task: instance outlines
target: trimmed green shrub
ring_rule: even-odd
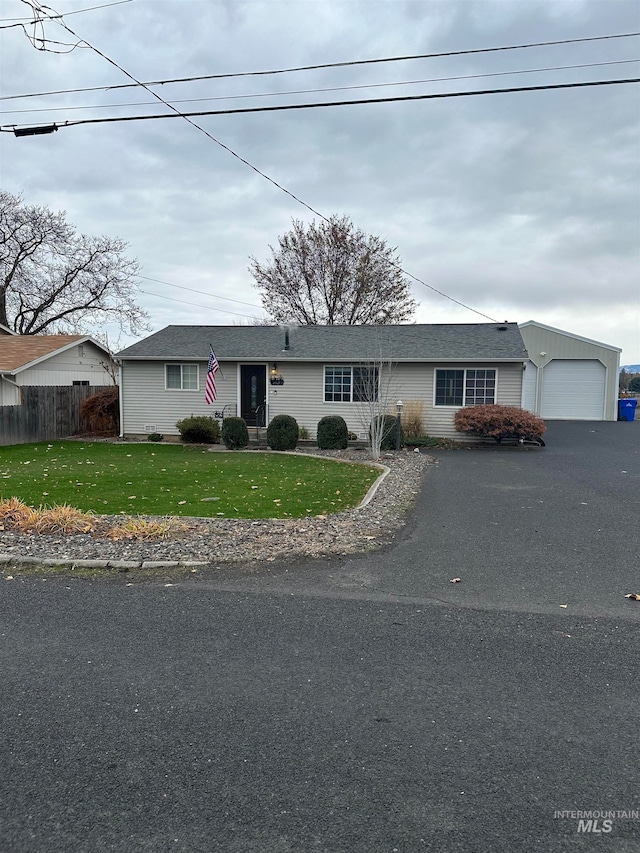
[[[267,427],[267,442],[272,450],[283,451],[295,449],[297,444],[299,431],[297,421],[291,416],[283,414],[274,417]]]
[[[345,420],[341,416],[333,415],[323,417],[318,423],[317,428],[317,444],[320,449],[346,449],[348,445],[348,428]]]
[[[175,423],[182,441],[186,443],[200,443],[215,444],[220,442],[220,429],[219,422],[208,416],[192,416]]]
[[[226,448],[231,450],[245,448],[249,443],[249,437],[247,425],[244,419],[240,417],[228,417],[223,419],[221,434],[222,440]]]
[[[528,411],[517,407],[492,404],[460,408],[454,416],[454,426],[457,431],[485,438],[493,438],[498,444],[504,439],[512,439],[542,442],[542,436],[546,430],[546,426],[543,420]]]
[[[148,435],[148,441],[155,442],[159,442],[163,441],[164,437],[165,436],[159,433],[155,432]]]
[[[372,423],[369,431],[370,439],[374,429],[374,425],[378,425],[382,423],[382,437],[380,447],[381,450],[395,450],[397,445],[397,431],[398,425],[397,418],[391,415],[385,414],[376,417]],[[400,423],[400,446],[403,446],[403,435],[402,426]]]

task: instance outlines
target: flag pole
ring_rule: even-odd
[[[225,380],[224,374],[221,367],[219,360],[218,362],[218,368],[220,373],[223,380]],[[210,351],[213,352],[214,352],[211,342],[210,344]]]

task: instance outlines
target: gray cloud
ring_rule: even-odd
[[[635,85],[200,119],[203,128],[321,212],[349,214],[358,226],[396,245],[407,269],[442,291],[498,319],[537,320],[624,347],[623,361],[640,362],[640,262],[640,119]],[[0,133],[0,178],[3,186],[32,202],[65,209],[81,230],[124,237],[150,277],[248,302],[260,303],[247,270],[250,255],[263,259],[293,218],[310,219],[312,214],[181,119],[68,128],[50,136],[19,139]],[[69,25],[142,80],[221,73],[599,35],[637,29],[635,3],[522,0],[518,3],[465,0],[441,2],[285,2],[163,3],[141,1],[69,17]],[[157,89],[166,99],[223,98],[259,93],[382,83],[636,58],[637,38],[431,60],[171,85]],[[124,82],[126,78],[88,49],[60,56],[36,52],[17,30],[0,30],[2,95]],[[80,117],[155,112],[155,107],[124,105],[151,99],[145,91],[126,89],[1,103],[3,126]],[[638,76],[638,64],[331,93],[283,96],[280,101],[299,102]],[[170,322],[235,322],[241,319],[220,309],[254,316],[258,310],[143,280],[141,299],[156,329]],[[473,322],[478,318],[415,283],[420,322]],[[214,109],[277,102],[276,96],[182,104],[182,109]],[[23,16],[26,7],[17,0],[6,0],[2,16]],[[9,114],[5,110],[65,107],[61,111]],[[119,103],[118,109],[70,109],[78,105]],[[74,9],[70,0],[59,0],[58,11]],[[52,23],[46,31],[56,39],[61,34]]]

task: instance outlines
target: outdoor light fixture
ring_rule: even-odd
[[[279,375],[277,364],[273,362],[270,372],[270,385],[283,385],[284,381],[283,377]]]

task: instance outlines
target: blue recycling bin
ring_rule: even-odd
[[[637,399],[633,398],[627,399],[618,399],[618,420],[623,421],[634,421],[637,404]]]

